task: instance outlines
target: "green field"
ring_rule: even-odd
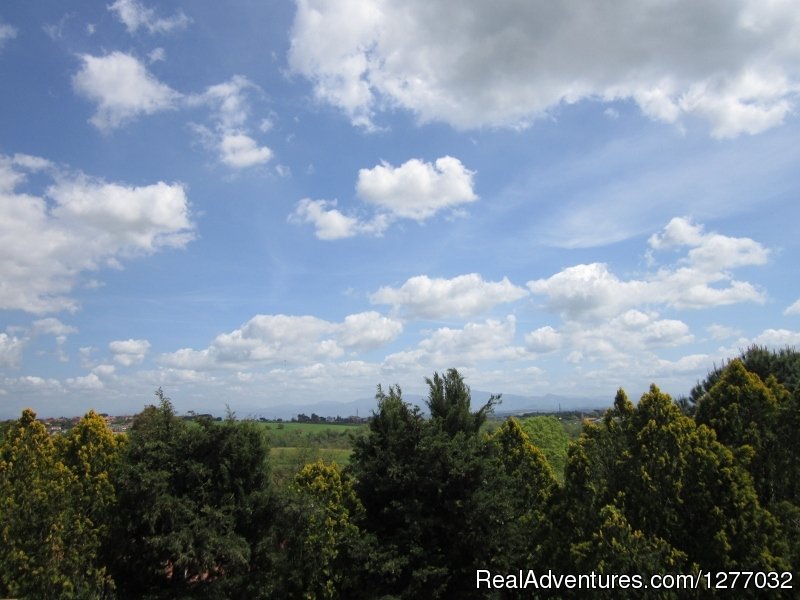
[[[295,473],[306,464],[322,459],[327,462],[335,462],[342,466],[348,463],[355,438],[366,435],[367,429],[366,425],[330,423],[267,422],[262,424],[268,434],[273,477],[278,483],[285,483],[291,480]]]

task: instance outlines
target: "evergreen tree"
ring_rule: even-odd
[[[493,498],[487,498],[487,504],[492,506],[493,514],[485,516],[500,535],[492,537],[496,544],[486,568],[502,573],[513,572],[521,568],[543,570],[550,568],[549,559],[542,552],[543,539],[547,532],[547,508],[557,484],[553,471],[541,451],[532,444],[526,433],[515,418],[509,418],[492,436],[490,442],[494,452],[495,467],[492,478],[487,481],[483,493],[491,493]],[[520,597],[530,597],[527,592]]]
[[[269,498],[268,448],[262,432],[253,426],[228,421],[220,425],[207,417],[188,422],[175,416],[171,402],[158,390],[159,406],[148,406],[136,419],[129,435],[117,481],[118,504],[115,535],[118,542],[114,574],[123,597],[200,597],[223,594],[244,587],[251,572],[252,551],[269,525]]]
[[[601,425],[586,427],[579,441],[571,450],[567,468],[564,492],[553,506],[553,528],[549,542],[561,569],[567,572],[629,565],[633,573],[686,571],[698,566],[706,570],[784,570],[786,549],[780,538],[776,519],[760,505],[750,477],[728,448],[719,442],[711,430],[684,415],[668,396],[653,385],[635,408],[619,391],[613,409],[607,412]],[[608,545],[606,530],[620,532],[634,544],[630,553],[620,554],[620,546]],[[561,545],[555,536],[559,529],[569,542]]]
[[[777,380],[772,379],[772,389],[763,382],[759,376],[748,371],[741,360],[734,360],[721,371],[715,383],[699,400],[695,417],[698,423],[707,425],[715,431],[720,442],[730,447],[741,460],[752,476],[761,502],[769,506],[776,498],[776,488],[780,487],[779,479],[783,477],[778,464],[778,426],[779,404],[775,391],[784,400],[785,390],[778,390]]]
[[[500,545],[502,516],[496,510],[499,479],[490,444],[478,432],[497,399],[493,398],[476,412],[470,412],[470,391],[457,370],[450,370],[443,376],[436,374],[428,379],[430,419],[425,420],[419,410],[403,402],[399,386],[390,387],[388,395],[378,386],[378,409],[370,422],[368,436],[356,442],[350,468],[356,481],[356,490],[366,509],[362,527],[375,538],[378,546],[376,561],[381,565],[375,597],[418,598],[460,598],[485,597],[476,592],[474,584],[475,570],[489,564]]]
[[[96,489],[89,475],[72,471],[61,459],[52,439],[33,411],[26,408],[18,420],[9,427],[0,449],[0,576],[6,594],[19,598],[40,599],[92,599],[105,597],[110,588],[110,581],[98,558],[99,543],[103,531],[96,520],[105,510],[101,507],[96,511],[83,503],[88,500],[105,497],[109,490],[102,485]]]

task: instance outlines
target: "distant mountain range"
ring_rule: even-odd
[[[246,417],[290,420],[300,414],[310,415],[315,414],[321,417],[342,417],[355,416],[368,417],[378,407],[374,398],[364,398],[348,402],[329,401],[310,404],[284,404],[261,409],[255,409],[245,414],[236,414],[241,418]],[[495,408],[495,413],[499,415],[533,412],[549,412],[602,409],[610,406],[608,399],[560,396],[552,394],[541,396],[527,396],[511,394],[503,394],[501,403]],[[489,399],[491,393],[476,390],[472,390],[473,408],[476,409]],[[404,400],[425,410],[425,397],[417,394],[404,394]]]

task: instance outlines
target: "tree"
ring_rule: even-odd
[[[103,506],[96,511],[84,505],[84,492],[90,485],[88,478],[73,472],[61,459],[51,438],[32,410],[26,408],[18,420],[9,427],[0,449],[0,574],[6,593],[20,598],[55,599],[79,599],[102,598],[109,591],[110,583],[104,567],[99,564],[98,553],[101,531],[92,517],[102,519]],[[91,462],[91,450],[82,454]]]
[[[369,422],[367,436],[356,440],[348,469],[355,481],[356,492],[365,509],[361,523],[362,527],[377,539],[378,568],[376,597],[391,593],[398,594],[412,586],[413,572],[417,567],[422,551],[420,541],[424,533],[421,521],[421,514],[424,503],[418,483],[422,476],[419,449],[423,438],[425,424],[419,409],[403,401],[400,386],[390,386],[386,394],[379,384],[376,395],[377,408]]]
[[[123,443],[109,428],[104,418],[91,409],[65,436],[56,438],[58,454],[66,467],[72,474],[74,483],[70,497],[74,526],[81,528],[76,532],[71,544],[73,548],[79,545],[86,562],[84,570],[101,588],[109,593],[113,587],[113,582],[107,569],[109,546],[114,543],[110,536],[112,515],[116,507],[116,492],[112,480],[119,466],[120,449]]]
[[[301,527],[294,528],[298,535],[284,546],[285,555],[281,570],[288,581],[276,590],[275,598],[302,598],[306,600],[328,600],[370,598],[369,583],[361,576],[370,558],[365,536],[356,523],[363,515],[363,507],[356,495],[350,478],[344,474],[336,463],[327,464],[320,460],[304,467],[296,474],[291,496],[292,502],[301,509],[298,521]]]
[[[455,369],[449,369],[442,377],[436,371],[432,378],[424,379],[429,387],[429,395],[426,402],[431,416],[431,421],[438,423],[441,429],[452,435],[461,432],[468,434],[477,434],[489,414],[493,412],[494,407],[500,402],[500,396],[491,396],[487,402],[475,412],[471,412],[471,396],[470,391],[459,372]]]
[[[569,541],[560,548],[553,538],[553,550],[566,573],[588,568],[593,564],[621,566],[620,559],[631,567],[654,569],[658,572],[674,572],[677,566],[685,570],[697,565],[706,570],[784,570],[786,549],[780,540],[777,521],[759,503],[751,479],[731,451],[718,441],[712,431],[683,414],[667,395],[652,385],[635,408],[621,390],[600,425],[586,428],[579,441],[570,451],[563,494],[554,505],[553,520]],[[627,533],[623,536],[636,543],[627,557],[616,547],[605,544],[608,529]],[[648,548],[654,551],[651,556],[642,551]]]
[[[776,488],[781,486],[778,480],[784,477],[777,464],[778,452],[778,426],[779,404],[775,391],[783,398],[785,390],[777,390],[778,383],[772,378],[772,389],[765,384],[758,375],[748,371],[741,360],[733,360],[721,371],[714,385],[699,398],[695,418],[697,422],[708,426],[715,431],[720,442],[730,447],[741,460],[751,474],[761,502],[767,506],[776,499]]]
[[[115,534],[118,541],[115,574],[123,597],[197,597],[245,585],[250,572],[252,552],[269,523],[269,491],[268,449],[262,432],[252,425],[231,420],[221,423],[202,417],[190,422],[176,418],[170,400],[157,390],[159,405],[148,407],[136,417],[124,452],[117,483],[119,502]]]
[[[547,509],[552,496],[557,487],[557,482],[552,470],[542,452],[533,445],[525,431],[516,419],[510,418],[491,436],[490,443],[493,449],[495,464],[492,478],[487,481],[482,492],[493,496],[485,501],[493,510],[492,516],[486,518],[493,520],[492,526],[500,535],[493,538],[495,543],[490,560],[486,567],[498,572],[512,572],[522,566],[535,569],[545,569],[550,566],[542,551],[543,538],[547,531]]]
[[[499,443],[490,442],[479,430],[499,398],[494,396],[475,412],[471,411],[470,390],[459,373],[452,369],[427,379],[429,419],[424,419],[419,409],[404,402],[399,386],[389,387],[388,395],[378,386],[378,409],[369,423],[369,435],[356,442],[350,465],[356,484],[356,491],[364,506],[363,528],[377,540],[376,563],[380,565],[374,597],[417,598],[461,598],[486,597],[474,587],[475,570],[502,561],[501,553],[506,549],[510,536],[511,511],[521,508],[506,497],[516,469],[524,469],[530,456],[520,454],[520,464],[504,463]],[[548,472],[541,455],[536,454],[532,460]],[[508,464],[508,473],[501,467]]]
[[[787,390],[796,397],[800,394],[800,352],[791,348],[786,348],[776,351],[764,347],[753,345],[746,349],[736,360],[742,363],[748,371],[757,375],[765,383],[771,374]],[[714,367],[705,379],[693,388],[687,403],[695,405],[699,402],[700,398],[714,386],[729,364],[724,364],[720,367]]]

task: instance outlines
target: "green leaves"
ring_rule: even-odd
[[[650,554],[659,559],[647,564],[658,572],[670,572],[680,561],[687,568],[694,564],[711,570],[744,569],[780,570],[788,565],[779,558],[784,549],[778,536],[777,522],[759,503],[751,479],[732,454],[706,426],[699,426],[654,385],[634,407],[619,393],[614,408],[607,413],[602,425],[586,429],[577,445],[571,450],[563,496],[554,513],[554,519],[571,532],[570,556],[560,555],[567,569],[588,568],[590,562],[621,566],[625,561],[634,566]],[[617,542],[623,538],[632,544],[628,558]],[[617,531],[621,538],[611,536],[617,543],[608,546],[608,531]]]
[[[175,416],[169,399],[158,393],[159,405],[147,407],[135,420],[116,480],[119,502],[114,534],[119,541],[116,549],[115,576],[125,597],[138,597],[145,594],[205,593],[225,579],[224,585],[248,574],[254,546],[259,543],[269,522],[270,499],[267,444],[262,431],[254,425],[230,420],[220,423],[204,417],[188,422]]]
[[[66,438],[56,445],[31,409],[25,409],[19,420],[9,427],[0,449],[0,576],[8,594],[24,598],[72,598],[79,599],[100,598],[114,587],[102,562],[101,549],[108,533],[107,521],[114,502],[114,492],[109,480],[109,473],[116,461],[116,442],[102,419],[92,411],[86,415]]]

